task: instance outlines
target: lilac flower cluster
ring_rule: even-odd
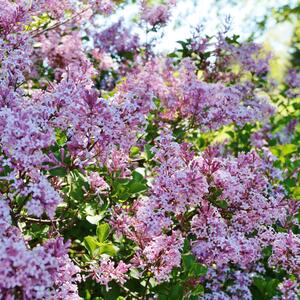
[[[38,245],[32,249],[28,246],[28,242],[23,238],[19,229],[11,224],[10,210],[5,199],[2,196],[0,200],[1,205],[0,212],[1,219],[0,228],[0,260],[1,264],[0,275],[1,280],[0,289],[0,295],[1,299],[16,299],[20,298],[25,299],[79,299],[76,282],[79,278],[76,277],[80,270],[70,259],[67,253],[69,245],[64,243],[62,238],[50,239],[43,245]]]
[[[90,272],[94,280],[99,283],[106,286],[106,290],[110,289],[108,285],[112,280],[114,280],[122,284],[124,284],[128,278],[126,274],[130,266],[126,264],[122,261],[119,262],[117,266],[114,265],[116,264],[112,261],[106,256],[100,260],[99,265],[92,265],[90,268]]]
[[[82,43],[81,38],[78,32],[73,32],[65,34],[59,30],[49,32],[42,35],[38,38],[41,44],[41,48],[35,49],[34,55],[35,53],[36,60],[43,60],[43,64],[45,64],[55,70],[55,75],[56,79],[60,79],[62,75],[69,66],[70,64],[83,65],[88,65],[89,63],[85,54]],[[62,33],[65,36],[61,37]]]
[[[145,0],[141,0],[141,16],[142,20],[143,20],[151,25],[151,26],[164,25],[167,23],[170,17],[170,10],[172,6],[176,4],[176,0],[170,0],[166,1],[166,3],[154,5],[149,4],[150,1]]]
[[[154,99],[160,99],[162,108],[164,109],[162,115],[169,119],[175,119],[179,113],[182,118],[188,118],[198,125],[202,126],[203,130],[211,130],[220,128],[222,126],[234,123],[241,125],[259,120],[264,120],[274,113],[274,107],[265,99],[255,94],[254,87],[246,83],[233,86],[226,86],[221,83],[206,83],[197,78],[195,64],[188,58],[182,61],[178,69],[174,69],[167,61],[165,65],[158,61],[151,61],[143,68],[130,74],[126,82],[121,87],[122,97],[130,98],[136,103],[140,104],[144,113],[148,112],[154,108]],[[179,72],[179,76],[176,76],[176,72]]]
[[[245,270],[249,268],[261,258],[262,250],[265,245],[265,229],[277,222],[284,224],[288,209],[284,196],[280,188],[272,188],[265,172],[264,162],[254,151],[247,154],[241,153],[237,158],[229,157],[225,159],[216,155],[213,150],[209,150],[199,157],[194,157],[187,145],[174,143],[170,135],[161,133],[156,146],[153,150],[156,154],[154,159],[161,164],[157,169],[155,178],[148,196],[137,200],[129,212],[117,210],[113,224],[120,234],[124,235],[135,242],[139,248],[133,260],[138,268],[149,271],[149,265],[155,265],[154,275],[159,282],[162,275],[157,270],[163,262],[162,258],[158,257],[151,250],[152,256],[148,255],[149,248],[159,240],[162,244],[162,248],[156,244],[155,248],[167,254],[168,248],[168,239],[174,237],[172,244],[173,252],[168,254],[173,258],[164,262],[163,278],[166,279],[172,268],[180,263],[177,259],[182,246],[181,237],[191,234],[197,238],[191,242],[192,251],[201,263],[210,266],[216,265],[220,268],[234,264]],[[285,259],[283,255],[286,248],[282,249],[284,243],[280,243],[279,234],[274,245],[274,249],[270,264],[281,265],[288,271],[295,273],[299,248],[297,241],[293,241],[294,249],[289,259]],[[280,262],[273,259],[285,260],[286,266]],[[191,229],[185,233],[185,228]],[[181,229],[182,233],[174,228]],[[252,236],[255,231],[256,235]]]
[[[286,77],[286,83],[288,87],[286,93],[289,98],[294,98],[299,97],[300,93],[300,74],[294,69],[290,69]]]
[[[240,271],[233,271],[228,267],[217,268],[210,268],[205,276],[206,277],[201,279],[206,281],[206,288],[211,291],[199,299],[204,300],[213,300],[217,299],[223,300],[236,299],[234,300],[242,299],[246,299],[251,300],[252,296],[249,288],[251,284],[251,275],[254,275],[254,273],[247,273]],[[223,292],[222,288],[226,282],[231,282]]]
[[[297,283],[297,281],[289,279],[285,279],[282,283],[279,284],[279,290],[281,291],[282,295],[279,297],[274,297],[273,300],[293,300],[298,298],[300,291],[299,283]]]
[[[272,255],[269,259],[270,266],[277,266],[279,265],[289,273],[299,276],[300,272],[300,241],[299,236],[295,235],[292,231],[288,233],[278,233],[274,239],[272,243],[272,247],[273,251]]]
[[[241,45],[237,45],[231,44],[227,42],[223,35],[219,35],[218,40],[218,48],[225,52],[230,54],[230,63],[236,62],[246,71],[256,75],[260,75],[266,73],[269,69],[269,61],[271,57],[270,54],[268,55],[264,52],[262,46],[255,43],[244,43]]]
[[[136,51],[138,47],[139,43],[139,36],[130,34],[130,30],[124,26],[124,20],[120,19],[118,22],[113,24],[107,28],[98,33],[94,36],[96,49],[99,49],[108,53],[112,54],[120,52],[127,52]]]

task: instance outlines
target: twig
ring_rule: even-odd
[[[41,31],[37,32],[30,37],[34,38],[46,32],[54,29],[71,21],[85,12],[91,8],[89,5],[88,7],[84,9],[76,14],[65,20],[61,22],[57,22],[57,23]]]
[[[142,299],[145,300],[147,299],[147,291],[149,283],[150,283],[150,278],[152,277],[149,276],[146,281],[145,287],[144,294]]]
[[[288,179],[292,177],[298,172],[300,171],[300,166],[296,167],[290,174],[288,174],[286,179]]]
[[[54,220],[46,219],[41,219],[29,217],[20,217],[20,220],[25,220],[27,221],[39,223],[52,224],[55,222],[61,221],[61,219],[52,219]]]
[[[131,292],[128,288],[123,285],[119,285],[124,291],[134,299],[140,300],[139,299],[139,298],[135,293]]]

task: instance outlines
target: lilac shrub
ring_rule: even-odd
[[[145,43],[122,19],[101,29],[97,27],[97,16],[108,18],[118,7],[118,1],[14,1],[0,0],[0,291],[1,299],[182,299],[297,299],[299,292],[300,261],[299,216],[299,148],[294,144],[300,134],[296,110],[299,84],[297,72],[292,70],[288,73],[281,96],[290,101],[294,110],[289,119],[281,118],[280,107],[268,79],[270,54],[254,42],[241,43],[224,32],[212,37],[202,37],[199,31],[168,56],[154,52],[155,42]],[[139,1],[138,22],[142,29],[155,35],[169,20],[176,1]],[[225,134],[226,138],[221,146],[219,139]]]

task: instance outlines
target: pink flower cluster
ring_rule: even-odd
[[[5,199],[1,198],[0,217],[1,217],[0,230],[0,276],[1,280],[0,287],[0,295],[1,299],[15,299],[19,298],[26,299],[65,299],[72,300],[79,299],[76,281],[80,279],[76,277],[80,270],[77,266],[75,266],[67,254],[69,245],[63,243],[63,238],[50,239],[43,245],[38,245],[31,249],[28,245],[28,241],[24,240],[20,231],[17,227],[11,225],[10,210],[6,203]]]
[[[54,218],[56,208],[58,204],[62,202],[62,200],[58,192],[54,189],[46,178],[40,175],[37,182],[30,183],[25,191],[26,195],[31,195],[31,199],[26,203],[26,206],[28,214],[33,215],[40,217],[45,211],[50,218]]]
[[[282,295],[279,297],[275,297],[271,300],[292,300],[297,299],[300,293],[300,287],[298,282],[294,280],[289,279],[285,279],[282,283],[279,284],[279,290],[281,291]]]
[[[39,6],[41,11],[45,11],[49,13],[55,18],[59,18],[63,17],[65,11],[68,10],[73,10],[74,8],[71,1],[69,0],[42,0],[40,1],[39,2]]]
[[[105,29],[100,32],[95,34],[94,38],[95,42],[94,43],[96,48],[111,54],[115,54],[119,52],[128,52],[133,51],[134,53],[137,49],[139,44],[139,38],[137,35],[131,34],[129,29],[124,26],[124,20],[120,19],[118,22],[111,25]]]
[[[167,0],[165,4],[150,5],[147,0],[142,0],[141,3],[141,18],[152,26],[161,25],[165,25],[168,21],[170,17],[170,10],[172,6],[176,4],[176,0]]]
[[[244,43],[240,45],[229,44],[224,37],[225,36],[220,35],[218,39],[218,47],[223,51],[224,51],[230,55],[230,63],[234,63],[237,62],[244,70],[253,73],[251,74],[259,75],[267,73],[269,69],[269,61],[271,57],[270,55],[266,55],[261,45],[254,43]]]
[[[89,0],[88,2],[92,7],[92,9],[94,9],[100,12],[105,15],[111,14],[114,10],[116,6],[114,2],[115,1],[107,0]]]
[[[91,187],[97,192],[102,191],[108,190],[109,188],[109,186],[101,176],[96,172],[92,172],[89,176],[89,179]]]
[[[269,259],[269,266],[280,266],[288,272],[286,273],[294,274],[300,276],[300,237],[292,232],[288,233],[280,233],[276,234],[272,243],[272,248],[273,250],[272,255]]]
[[[121,284],[125,283],[128,277],[126,274],[127,273],[130,266],[130,265],[126,264],[122,261],[119,262],[117,266],[115,266],[115,264],[109,257],[105,256],[100,259],[99,264],[100,265],[91,265],[90,270],[93,279],[97,282],[101,284],[106,286],[106,290],[110,289],[108,285],[110,281],[115,281]]]
[[[56,79],[59,79],[69,66],[70,64],[83,65],[90,65],[84,51],[80,35],[80,33],[73,31],[69,33],[66,29],[66,32],[58,29],[57,30],[46,33],[37,38],[41,44],[40,48],[35,49],[35,58],[37,61],[42,60],[42,63],[55,70],[55,75]]]
[[[274,107],[265,99],[256,95],[254,89],[250,84],[227,86],[221,83],[207,83],[200,80],[196,74],[196,68],[193,62],[188,58],[182,61],[178,69],[175,68],[167,62],[151,61],[143,68],[130,74],[128,78],[121,88],[120,92],[122,98],[130,98],[135,104],[139,104],[144,113],[151,111],[154,107],[154,100],[159,98],[163,111],[162,116],[168,119],[175,119],[179,115],[183,118],[188,118],[194,123],[201,126],[203,130],[208,130],[217,129],[222,126],[234,123],[241,125],[265,119],[274,113]],[[176,76],[176,72],[179,72],[179,76]]]
[[[162,268],[161,264],[168,264],[164,268],[163,278],[166,279],[172,268],[178,265],[179,252],[182,246],[182,237],[195,236],[191,243],[192,251],[201,263],[210,266],[216,265],[220,267],[233,264],[247,270],[262,257],[262,250],[265,245],[265,230],[277,222],[284,224],[289,209],[281,189],[272,187],[266,174],[264,161],[254,151],[246,154],[241,153],[237,158],[229,157],[225,159],[219,156],[210,148],[199,157],[195,157],[186,144],[176,144],[168,133],[161,133],[156,145],[154,159],[161,164],[156,170],[156,175],[148,195],[137,200],[132,207],[127,211],[116,210],[114,225],[118,232],[135,242],[139,248],[133,260],[138,268],[149,269],[149,265],[153,265],[157,268]],[[283,254],[285,250],[280,248],[280,234],[274,245],[273,255],[270,261],[274,261],[274,265],[282,265],[287,271],[295,272],[299,247],[294,240],[290,259],[284,259]],[[155,254],[161,249],[162,253],[168,253],[168,241],[172,237],[173,252],[169,255],[173,258],[165,261]],[[149,257],[148,248],[152,249],[154,243],[156,250]],[[152,271],[159,281],[161,276],[156,269]],[[286,264],[285,268],[283,261],[275,263],[274,259],[283,259]],[[164,246],[156,245],[158,240]]]
[[[299,97],[300,93],[300,74],[294,69],[290,69],[286,77],[286,83],[288,87],[286,93],[289,98],[292,98]]]
[[[219,268],[210,268],[204,278],[200,279],[206,282],[206,287],[210,292],[199,298],[202,300],[238,300],[240,299],[251,300],[252,296],[249,288],[251,284],[251,275],[254,275],[254,273],[250,274],[245,272],[239,271],[234,271],[227,267],[223,267]],[[227,288],[222,291],[222,287],[226,284]],[[231,282],[227,285],[226,282]]]
[[[83,166],[94,163],[111,165],[110,169],[113,171],[118,168],[123,169],[119,162],[116,166],[115,156],[119,153],[125,158],[129,150],[136,140],[135,132],[139,130],[139,124],[133,124],[129,118],[134,118],[134,115],[130,116],[124,115],[123,111],[127,104],[121,105],[115,104],[109,100],[101,99],[96,91],[88,87],[89,83],[82,82],[81,78],[67,79],[69,80],[62,80],[58,85],[54,86],[52,91],[41,95],[40,100],[48,109],[48,113],[51,117],[50,124],[55,128],[59,128],[67,133],[68,139],[67,146],[72,157],[74,157],[74,163]]]

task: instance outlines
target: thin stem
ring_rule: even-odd
[[[298,166],[298,167],[294,169],[291,173],[287,175],[286,179],[288,179],[292,177],[297,173],[300,171],[300,166]]]
[[[151,277],[149,276],[146,281],[145,287],[144,294],[142,299],[145,300],[147,299],[147,292],[148,286],[150,282]]]
[[[61,22],[57,22],[57,23],[41,31],[39,31],[32,35],[31,37],[34,38],[44,33],[54,29],[71,21],[77,17],[81,15],[92,7],[89,6],[88,7],[84,9],[76,14],[65,20]]]
[[[36,223],[52,224],[55,222],[62,221],[61,219],[52,219],[54,220],[48,219],[41,219],[29,217],[21,217],[20,220],[23,220]]]
[[[122,285],[120,287],[129,295],[133,298],[139,300],[139,297],[135,294],[129,290],[129,289]]]

